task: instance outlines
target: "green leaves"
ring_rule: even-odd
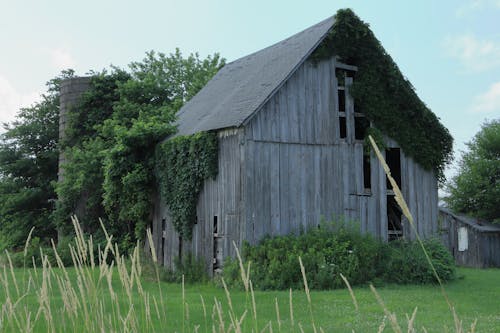
[[[55,216],[62,225],[68,220],[69,215],[79,209],[85,231],[92,232],[99,228],[98,216],[105,218],[108,230],[125,243],[135,245],[135,240],[143,238],[145,228],[150,222],[153,205],[153,198],[156,185],[155,172],[155,150],[157,143],[176,132],[174,124],[176,113],[187,100],[197,93],[225,62],[217,54],[202,60],[195,54],[184,58],[178,49],[174,54],[166,55],[161,53],[149,52],[141,62],[135,62],[130,65],[130,73],[114,67],[111,73],[106,72],[94,74],[89,91],[85,93],[79,106],[70,111],[70,119],[65,144],[68,162],[65,166],[65,181],[57,186],[60,198]]]
[[[218,141],[216,133],[203,132],[187,136],[179,136],[166,141],[159,145],[156,152],[156,173],[162,198],[168,206],[174,227],[183,239],[191,239],[193,226],[196,221],[196,207],[199,193],[205,180],[211,177],[215,179],[218,169]]]
[[[451,193],[449,197],[445,199],[452,209],[458,212],[465,213],[499,223],[500,223],[500,207],[498,204],[500,196],[500,120],[498,119],[483,124],[482,128],[468,144],[468,151],[463,153],[459,166],[458,174],[447,184],[447,190]]]
[[[23,245],[26,237],[32,226],[35,226],[34,236],[44,238],[55,237],[55,230],[51,220],[50,215],[56,195],[52,184],[57,178],[58,152],[57,146],[58,134],[59,96],[59,84],[62,79],[72,76],[73,72],[67,71],[47,83],[48,92],[41,96],[41,100],[30,107],[21,109],[16,116],[16,120],[10,124],[3,125],[6,132],[1,135],[0,150],[0,239],[6,239],[8,244],[4,244],[0,246],[19,247]]]
[[[337,55],[343,63],[359,66],[351,91],[356,107],[363,111],[369,120],[385,134],[397,141],[406,154],[414,158],[420,165],[429,170],[434,170],[439,180],[444,181],[443,169],[452,161],[452,149],[453,139],[448,131],[440,122],[436,116],[418,97],[412,85],[401,73],[397,65],[387,53],[369,28],[368,24],[364,23],[349,8],[337,12],[333,28],[324,41],[312,55],[313,60],[317,61]]]

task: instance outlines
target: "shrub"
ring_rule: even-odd
[[[259,244],[254,246],[244,243],[242,254],[243,260],[251,263],[250,277],[255,288],[263,290],[274,289],[303,288],[303,282],[298,260],[300,255],[304,265],[310,289],[329,289],[343,287],[344,283],[339,274],[343,274],[353,286],[370,282],[423,283],[435,282],[435,276],[419,244],[415,241],[400,241],[385,243],[367,234],[362,234],[353,227],[327,225],[317,229],[312,229],[303,234],[264,238]],[[453,259],[445,247],[437,240],[426,240],[424,244],[440,278],[444,281],[453,279],[455,275],[455,268]],[[223,276],[227,284],[233,287],[241,286],[239,263],[233,259],[227,259],[224,266]]]
[[[256,288],[261,289],[275,289],[302,288],[303,282],[298,260],[299,256],[302,258],[307,274],[309,285],[312,289],[330,289],[340,287],[344,284],[340,276],[341,272],[353,285],[375,280],[382,270],[380,263],[387,252],[383,250],[384,244],[375,240],[370,234],[363,235],[351,228],[344,226],[339,227],[331,224],[323,225],[317,229],[312,229],[300,235],[290,235],[264,239],[256,246],[252,246],[247,243],[244,244],[242,253],[245,261],[252,261],[250,277]],[[233,286],[239,284],[239,263],[232,259],[228,259],[225,264],[223,275],[226,281]]]
[[[390,252],[391,250],[390,261],[384,279],[389,282],[404,283],[433,283],[437,282],[435,275],[426,258],[420,244],[415,241],[397,241],[390,244]],[[457,275],[453,258],[446,248],[436,239],[423,240],[423,244],[432,261],[438,275],[441,280],[445,281],[454,279]]]

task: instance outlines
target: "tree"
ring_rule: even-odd
[[[474,137],[471,142],[467,143],[468,151],[464,152],[460,161],[458,174],[452,178],[447,187],[450,195],[446,200],[452,210],[481,218],[495,222],[500,224],[500,119],[496,119],[483,124],[481,129]]]
[[[63,145],[66,158],[64,181],[56,186],[60,199],[54,216],[62,228],[69,220],[69,216],[77,210],[84,212],[78,216],[83,222],[84,231],[94,233],[100,229],[98,217],[102,217],[108,230],[125,250],[144,236],[145,227],[151,220],[156,182],[154,152],[158,142],[176,131],[174,123],[177,112],[184,103],[197,93],[225,62],[218,54],[202,59],[195,53],[185,59],[178,49],[174,54],[167,55],[160,53],[149,52],[143,61],[131,63],[129,73],[116,68],[110,73],[103,72],[92,77],[90,90],[82,96],[81,103],[70,111],[68,127]]]
[[[4,125],[5,132],[0,137],[0,240],[2,248],[15,248],[23,245],[31,228],[35,227],[34,235],[44,239],[48,239],[56,236],[56,230],[50,218],[56,196],[54,190],[53,184],[57,179],[58,153],[59,89],[61,80],[73,76],[73,71],[63,71],[61,75],[47,82],[48,91],[41,96],[41,101],[19,111],[14,122]]]

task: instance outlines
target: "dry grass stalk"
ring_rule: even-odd
[[[346,278],[341,272],[340,275],[342,279],[346,285],[348,289],[354,305],[356,311],[360,311],[359,310],[358,304],[353,291],[350,284]]]
[[[290,287],[289,292],[289,306],[290,316],[292,331],[294,331],[294,327],[295,323],[294,320],[293,305],[292,290]]]
[[[371,290],[374,294],[379,304],[382,308],[384,311],[386,317],[388,318],[394,332],[401,333],[402,333],[401,327],[399,325],[395,314],[390,312],[384,303],[382,299],[374,287],[370,283],[370,288]]]
[[[278,331],[281,332],[281,321],[279,309],[278,300],[276,296],[275,298],[275,308],[277,321],[278,327]]]
[[[312,303],[309,289],[304,266],[301,258],[299,255],[299,262],[302,275],[303,279],[304,286],[308,302],[311,319],[313,330],[314,333],[317,333],[317,331],[313,314]]]

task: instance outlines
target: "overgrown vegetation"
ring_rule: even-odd
[[[339,288],[345,285],[341,275],[342,273],[352,285],[371,283],[394,282],[402,284],[437,282],[432,269],[428,262],[420,245],[415,241],[398,241],[385,243],[367,234],[362,236],[355,228],[347,226],[323,225],[318,229],[312,229],[300,235],[290,235],[263,239],[258,245],[252,246],[247,243],[243,246],[242,256],[243,262],[251,262],[252,278],[255,289],[276,289],[299,288],[303,282],[300,269],[297,265],[298,258],[301,257],[308,275],[309,288],[318,290]],[[438,240],[425,240],[424,244],[442,281],[448,281],[455,278],[455,267],[453,258]],[[229,285],[240,285],[239,264],[237,260],[228,259],[224,266],[223,276]]]
[[[56,195],[54,191],[53,184],[57,179],[58,151],[57,146],[58,139],[59,109],[59,89],[61,80],[74,76],[73,71],[63,71],[61,74],[47,83],[47,92],[41,96],[41,100],[29,107],[20,110],[15,121],[9,124],[3,124],[5,132],[0,135],[0,251],[7,249],[16,249],[22,247],[27,236],[34,225],[35,229],[33,237],[37,237],[43,242],[47,242],[52,238],[56,238],[56,230],[51,218]]]
[[[157,149],[156,156],[156,172],[161,196],[168,206],[174,227],[183,239],[191,239],[193,226],[196,221],[196,207],[199,193],[205,180],[216,176],[218,171],[218,141],[216,133],[201,132],[193,135],[175,137],[160,144]]]
[[[481,129],[467,145],[468,151],[463,153],[459,165],[458,174],[451,179],[448,183],[447,189],[450,194],[445,200],[454,211],[468,214],[500,224],[500,207],[499,203],[500,193],[500,119],[497,119],[484,123]]]
[[[376,38],[368,25],[361,20],[349,9],[342,9],[336,13],[333,27],[329,34],[312,56],[316,61],[333,56],[338,56],[340,61],[358,67],[351,92],[355,102],[357,112],[362,112],[378,128],[384,133],[398,142],[407,155],[411,156],[426,169],[434,170],[440,180],[444,180],[443,170],[452,158],[452,148],[453,140],[449,132],[440,122],[436,116],[418,97],[411,83],[403,76],[398,67]]]

